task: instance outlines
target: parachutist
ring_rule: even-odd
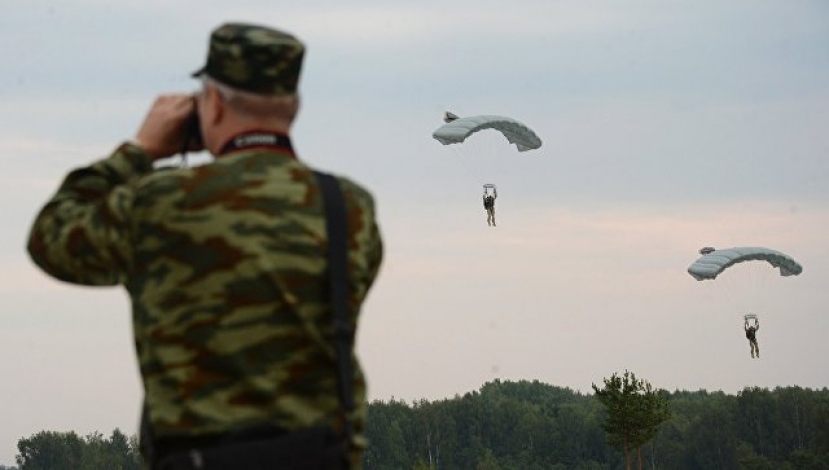
[[[745,333],[748,340],[749,340],[751,357],[754,358],[756,353],[756,358],[759,358],[759,346],[756,337],[756,333],[759,329],[759,321],[755,315],[746,315],[745,319],[744,328]],[[754,322],[751,326],[749,323],[749,318],[753,318]]]
[[[717,249],[706,247],[700,250],[701,257],[696,260],[687,270],[690,275],[698,281],[711,280],[715,279],[726,270],[738,263],[764,261],[778,270],[782,277],[797,276],[802,273],[803,267],[791,257],[781,252],[771,249],[753,246],[723,249]],[[746,336],[750,344],[751,358],[759,357],[759,348],[756,337],[756,333],[759,329],[758,315],[750,313],[744,316],[744,328]]]
[[[485,209],[487,213],[487,222],[489,226],[496,226],[495,221],[495,201],[497,198],[497,190],[494,184],[490,184],[484,185],[483,204]],[[493,190],[490,194],[489,189]]]

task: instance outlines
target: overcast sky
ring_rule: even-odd
[[[296,33],[308,46],[301,88],[303,107],[292,135],[301,158],[310,164],[349,175],[374,190],[387,253],[378,282],[364,307],[358,344],[372,399],[440,399],[475,390],[489,380],[536,380],[588,393],[592,384],[627,368],[659,388],[735,392],[751,386],[829,387],[829,243],[829,5],[824,1],[733,0],[584,2],[575,0],[303,1],[204,1],[6,0],[0,22],[0,155],[4,170],[0,199],[5,220],[0,229],[0,464],[13,464],[17,440],[43,430],[136,433],[141,398],[126,294],[120,289],[81,288],[53,281],[33,267],[24,250],[31,220],[68,170],[104,156],[135,132],[156,93],[195,91],[190,73],[203,64],[209,32],[222,22],[236,20],[266,23]],[[540,150],[520,153],[493,132],[477,135],[465,146],[443,146],[431,137],[446,109],[461,115],[502,114],[526,123],[545,141]],[[701,247],[765,246],[790,254],[805,267],[802,276],[782,279],[767,264],[739,265],[714,282],[697,282],[685,272]],[[742,314],[760,313],[762,360],[751,360],[742,329]],[[497,228],[488,228],[480,197],[482,183],[498,184]]]

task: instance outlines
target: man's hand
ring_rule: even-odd
[[[195,101],[190,94],[169,94],[159,96],[151,107],[135,138],[135,142],[147,152],[153,160],[169,157],[181,151],[185,137],[185,130],[187,121],[191,113],[195,111]]]

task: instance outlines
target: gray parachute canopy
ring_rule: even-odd
[[[481,115],[461,118],[450,112],[446,112],[444,119],[446,123],[433,132],[433,137],[444,145],[461,143],[474,133],[486,129],[493,129],[501,133],[511,143],[516,145],[519,151],[525,151],[539,148],[542,144],[541,140],[536,133],[525,125],[511,118],[494,115]]]
[[[761,247],[738,247],[719,250],[707,247],[699,251],[703,255],[693,263],[688,269],[689,274],[698,280],[713,280],[726,269],[735,264],[748,261],[765,261],[775,268],[779,268],[781,276],[799,275],[802,271],[802,266],[791,257],[778,251]]]

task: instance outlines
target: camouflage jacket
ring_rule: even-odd
[[[236,151],[194,168],[155,170],[142,148],[126,143],[107,158],[71,172],[34,221],[27,248],[34,262],[51,276],[67,282],[86,285],[124,285],[131,298],[135,343],[152,427],[158,437],[223,432],[269,422],[288,429],[339,422],[335,361],[326,276],[326,234],[321,195],[314,176],[289,150],[257,149]],[[383,249],[370,193],[350,180],[339,177],[348,215],[349,278],[354,327],[363,301],[378,272]],[[354,392],[358,408],[352,417],[358,448],[364,441],[365,379],[355,355]]]

